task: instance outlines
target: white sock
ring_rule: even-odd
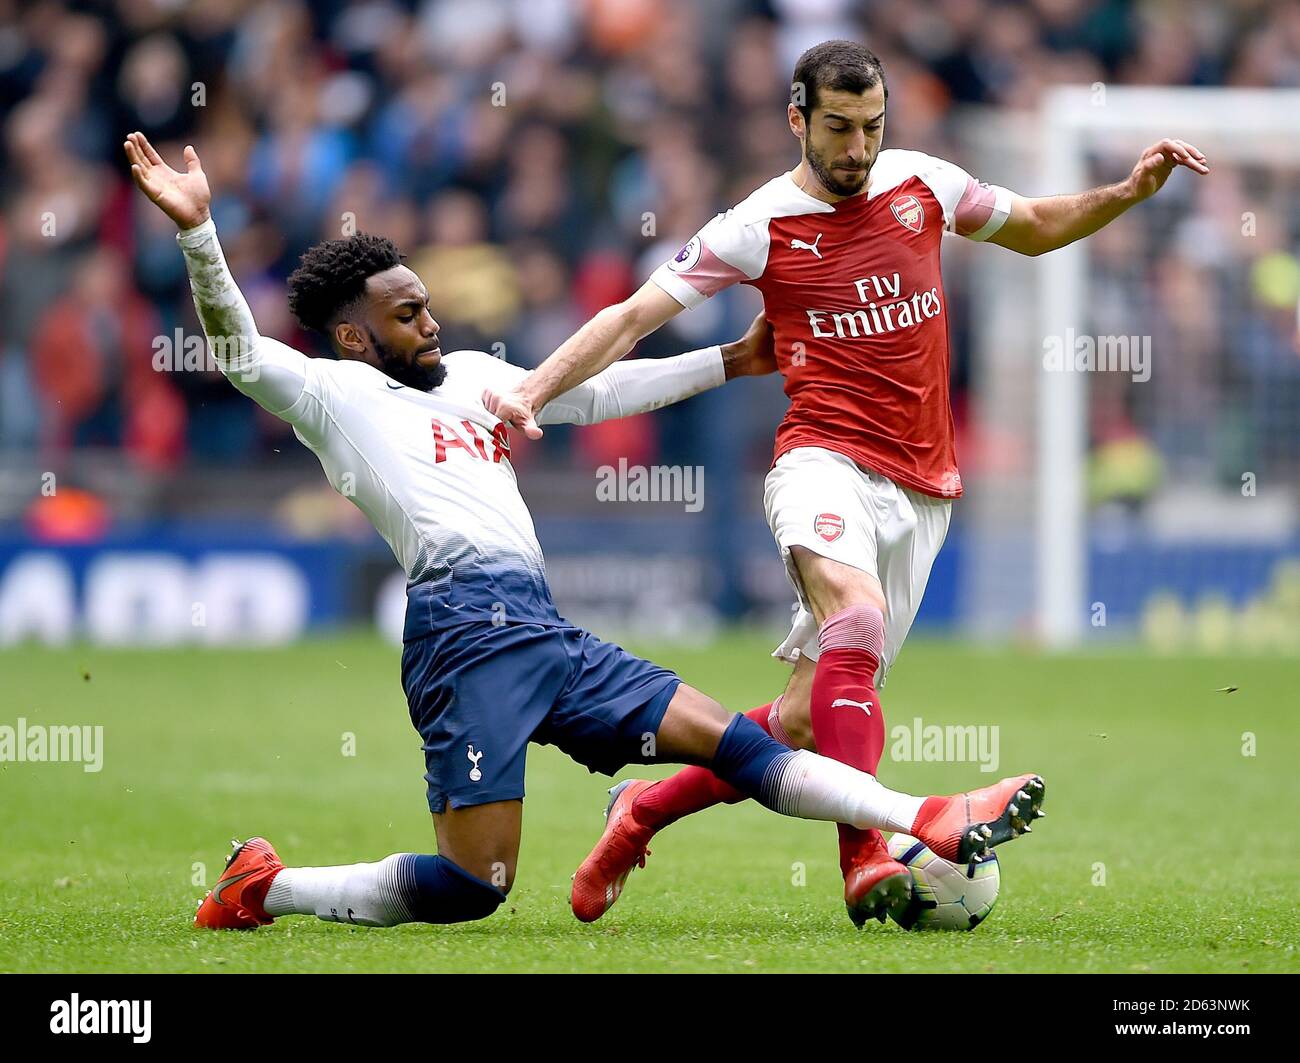
[[[870,775],[844,764],[805,750],[795,750],[773,762],[763,786],[769,807],[783,814],[801,818],[846,823],[862,829],[872,828],[908,833],[925,799],[888,789]]]
[[[414,921],[404,898],[409,896],[411,887],[407,881],[413,854],[394,854],[378,862],[325,867],[307,867],[285,868],[274,877],[264,903],[267,913],[274,917],[291,914],[315,915],[323,920],[386,927]]]

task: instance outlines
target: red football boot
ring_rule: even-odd
[[[637,866],[644,867],[646,857],[650,855],[647,844],[655,831],[639,824],[631,813],[632,805],[639,794],[653,784],[646,780],[627,780],[612,788],[606,811],[607,826],[595,847],[574,875],[570,899],[573,914],[582,922],[592,922],[598,919],[617,901],[632,870]]]
[[[983,859],[989,849],[1031,831],[1030,821],[1047,815],[1040,808],[1045,794],[1045,784],[1039,775],[1029,774],[1003,780],[985,788],[944,798],[928,798],[910,832],[940,857],[954,863],[976,863]]]
[[[264,901],[272,881],[283,865],[271,844],[263,838],[255,837],[242,844],[234,842],[235,847],[218,882],[201,903],[195,918],[195,927],[214,929],[248,929],[272,923],[273,919],[264,909]]]
[[[883,923],[891,910],[900,916],[911,901],[913,888],[911,873],[904,865],[890,856],[883,835],[877,830],[864,831],[865,837],[850,849],[842,846],[841,868],[845,885],[844,892],[846,908],[854,925],[860,928],[872,917]]]

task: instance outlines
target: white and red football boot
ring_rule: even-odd
[[[855,844],[853,853],[841,856],[841,869],[844,879],[844,895],[847,912],[854,925],[860,928],[872,917],[883,923],[892,910],[897,916],[906,909],[912,899],[913,881],[909,869],[890,855],[883,835],[877,830],[870,830],[861,844]]]
[[[274,919],[265,912],[264,902],[272,881],[283,865],[271,844],[263,838],[255,837],[244,843],[232,842],[235,847],[218,882],[201,903],[195,916],[195,927],[211,929],[250,929],[271,923]]]
[[[636,867],[644,867],[646,858],[650,855],[647,845],[655,831],[640,824],[631,812],[637,796],[653,783],[646,780],[627,780],[611,788],[604,832],[594,848],[574,874],[570,898],[571,908],[575,917],[584,922],[592,922],[600,918],[617,901],[632,870]]]
[[[929,798],[922,807],[910,833],[943,859],[956,863],[975,863],[981,861],[989,849],[1032,831],[1031,822],[1046,815],[1041,809],[1045,793],[1045,781],[1035,773],[1005,779],[985,788],[942,798]]]

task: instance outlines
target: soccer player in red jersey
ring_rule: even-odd
[[[627,354],[637,341],[677,314],[733,284],[750,284],[762,293],[790,406],[776,433],[774,462],[765,484],[765,511],[800,604],[792,631],[774,655],[795,663],[790,683],[780,699],[749,714],[780,739],[875,774],[886,737],[878,690],[913,621],[934,560],[948,529],[952,500],[962,495],[949,396],[948,320],[940,267],[940,239],[948,232],[1036,256],[1088,236],[1160,189],[1176,165],[1208,174],[1205,155],[1183,140],[1165,139],[1145,149],[1125,181],[1077,194],[1030,199],[979,181],[952,163],[913,150],[882,150],[888,92],[875,54],[853,41],[828,41],[805,52],[796,65],[787,120],[802,147],[802,161],[708,223],[632,297],[595,315],[511,394],[485,396],[489,408],[533,438],[540,435],[532,414],[546,402]],[[613,903],[653,832],[685,814],[739,797],[702,768],[689,768],[658,784],[633,783],[616,789],[605,834],[576,877],[572,905],[580,919],[596,918]],[[906,868],[889,857],[880,832],[839,827],[846,905],[857,925],[906,900]]]

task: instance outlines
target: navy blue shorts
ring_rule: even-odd
[[[402,678],[412,721],[423,740],[429,808],[435,811],[524,797],[525,755],[528,742],[554,745],[591,771],[611,775],[629,763],[648,763],[655,736],[680,679],[674,674],[574,626],[478,621],[454,625],[406,640],[403,647]]]

